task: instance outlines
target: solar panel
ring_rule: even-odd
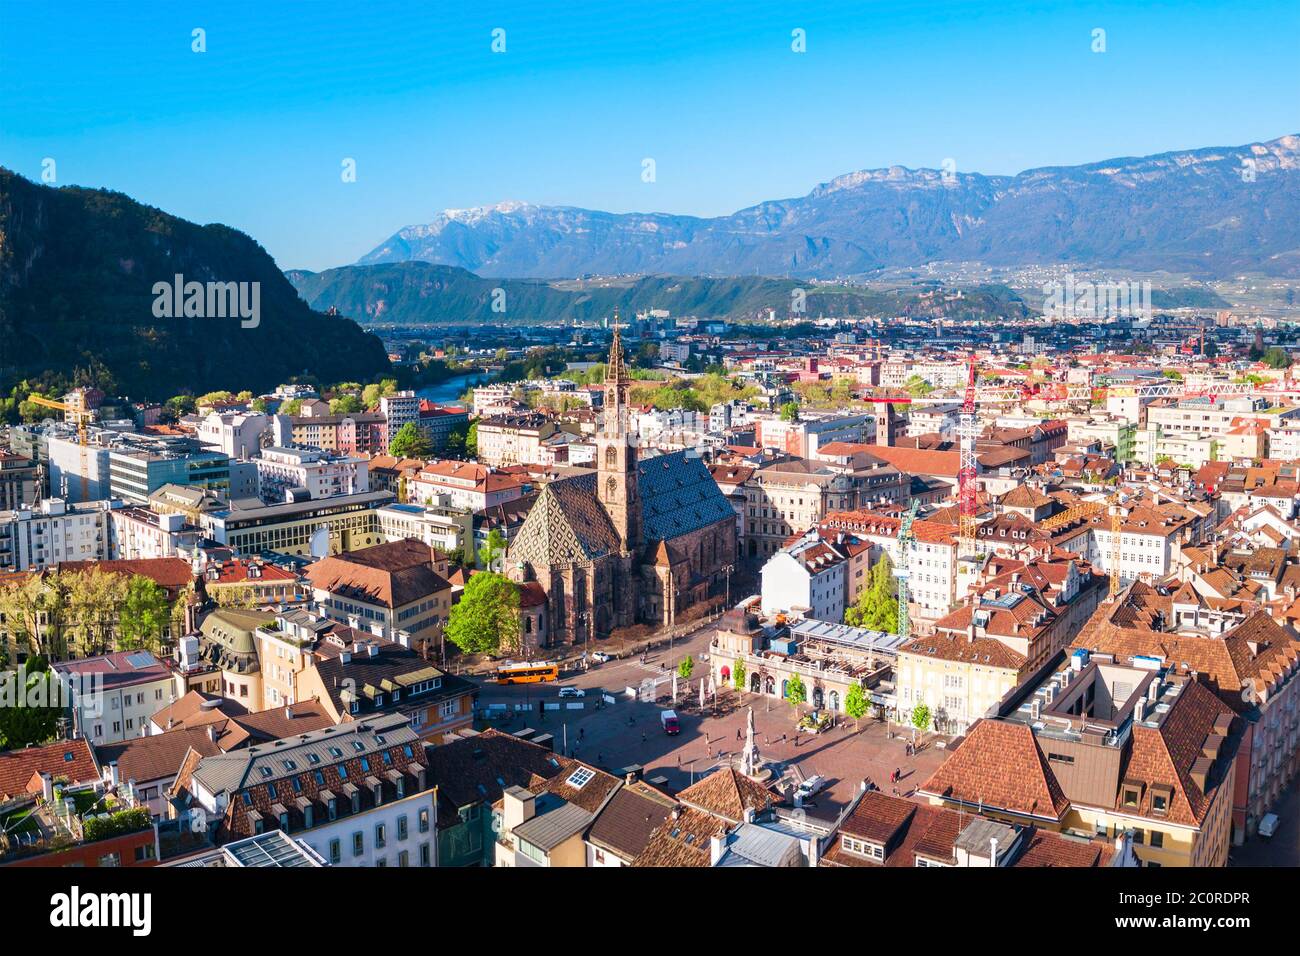
[[[134,669],[139,669],[152,666],[155,660],[152,654],[147,652],[135,652],[126,656],[125,660],[128,665]]]

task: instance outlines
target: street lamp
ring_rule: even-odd
[[[583,653],[583,660],[585,665],[589,639],[587,628],[587,623],[590,619],[590,613],[586,611],[582,611],[575,614],[575,620],[579,627],[582,633]]]
[[[726,597],[724,610],[729,609],[730,605],[730,577],[735,569],[735,565],[729,564],[723,566],[720,570],[726,575]]]

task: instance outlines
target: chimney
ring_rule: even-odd
[[[744,811],[744,816],[743,818],[745,823],[753,823],[755,814],[753,808],[746,808]]]
[[[116,789],[119,785],[120,781],[118,763],[114,760],[109,766],[109,782],[110,788]]]
[[[1153,703],[1158,699],[1159,695],[1160,682],[1158,678],[1153,678],[1149,685],[1148,690],[1147,699]]]
[[[1146,702],[1145,698],[1139,698],[1135,705],[1134,714],[1134,721],[1138,723],[1142,722],[1145,716]]]
[[[284,709],[284,713],[285,719],[289,720],[293,719],[294,714],[290,705],[286,705]]]
[[[520,787],[516,786],[508,789],[503,793],[503,827],[509,831],[534,817],[536,810],[536,797],[531,792]]]
[[[726,846],[725,835],[713,835],[710,840],[710,866],[717,866],[724,855]]]
[[[379,652],[379,646],[377,641],[370,641],[366,643],[367,656],[373,658],[378,656]]]

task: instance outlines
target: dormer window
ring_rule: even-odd
[[[843,835],[842,840],[842,848],[847,852],[883,863],[884,857],[884,850],[883,846],[847,835]]]
[[[1141,800],[1141,784],[1126,782],[1122,785],[1121,792],[1121,799],[1123,807],[1127,809],[1136,809],[1140,806]]]

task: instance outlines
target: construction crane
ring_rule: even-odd
[[[976,414],[977,390],[976,386],[977,376],[976,360],[973,352],[967,359],[967,381],[958,429],[960,448],[958,479],[958,505],[959,525],[957,561],[973,562],[976,555],[977,516],[978,508],[976,445],[978,434],[978,424]]]
[[[1121,542],[1122,529],[1124,517],[1122,508],[1123,498],[1117,490],[1106,499],[1110,514],[1111,547],[1109,560],[1110,594],[1112,600],[1118,596],[1121,585],[1120,563],[1122,555]]]
[[[73,392],[78,401],[72,402],[59,401],[36,394],[29,395],[29,401],[39,406],[65,412],[65,419],[76,423],[80,457],[80,501],[89,501],[88,470],[88,447],[87,424],[94,419],[94,413],[85,407],[84,399],[80,392]]]
[[[900,642],[908,640],[910,634],[909,601],[909,591],[908,587],[910,559],[910,548],[914,538],[912,527],[917,514],[919,503],[918,499],[912,498],[908,509],[902,516],[899,528],[897,558],[894,573],[897,579],[897,597],[898,601],[897,630]]]

